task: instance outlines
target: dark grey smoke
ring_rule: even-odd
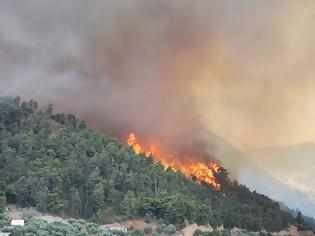
[[[217,0],[209,1],[190,1],[176,0],[172,1],[122,0],[104,1],[66,0],[58,4],[54,1],[44,0],[19,1],[15,0],[5,0],[0,2],[0,95],[21,96],[26,99],[33,98],[43,103],[54,103],[59,111],[73,112],[93,126],[102,129],[107,133],[122,138],[132,131],[147,139],[154,139],[179,152],[186,152],[193,149],[203,152],[204,146],[211,146],[211,141],[204,135],[205,129],[212,129],[241,146],[248,146],[301,135],[301,130],[292,129],[292,111],[308,98],[305,94],[308,78],[304,77],[301,91],[296,93],[296,78],[289,77],[295,73],[286,70],[286,61],[280,55],[287,53],[288,42],[282,38],[288,31],[291,35],[290,39],[295,39],[295,34],[288,30],[287,22],[282,22],[281,15],[296,17],[292,12],[293,7],[298,7],[301,16],[308,16],[309,5],[304,3],[246,0],[234,2]],[[288,98],[297,94],[292,106],[288,106]],[[294,71],[309,71],[307,62],[305,66]],[[287,84],[284,88],[280,97],[278,88]],[[280,67],[274,74],[274,64]],[[306,17],[298,22],[308,22]],[[304,113],[309,110],[311,103],[306,108]],[[287,130],[293,130],[291,135]]]
[[[178,154],[184,153],[219,158],[232,172],[243,174],[242,162],[237,159],[238,154],[221,142],[211,130],[215,131],[240,147],[247,148],[271,144],[292,143],[315,137],[314,61],[315,57],[314,42],[315,38],[314,15],[315,3],[311,1],[240,0],[236,1],[208,0],[191,1],[187,0],[109,0],[65,0],[61,1],[45,0],[2,0],[0,6],[0,95],[20,96],[24,99],[36,99],[42,104],[55,103],[56,110],[75,113],[89,124],[109,134],[123,138],[130,132],[136,132],[140,138],[155,140]]]
[[[233,31],[233,27],[239,28],[245,19],[239,17],[246,14],[253,16],[254,12],[261,11],[267,6],[256,1],[240,1],[236,4],[218,1],[156,1],[136,0],[100,1],[66,0],[59,4],[54,1],[43,1],[39,0],[23,1],[8,0],[1,2],[0,13],[0,80],[3,85],[0,89],[0,95],[20,95],[24,98],[34,98],[44,103],[54,102],[58,111],[74,112],[90,124],[110,134],[122,137],[132,130],[140,136],[161,140],[176,149],[190,149],[189,145],[195,146],[200,140],[200,133],[203,128],[200,119],[195,97],[191,88],[200,83],[197,73],[210,63],[207,59],[217,57],[220,53],[221,38],[229,35],[238,37]],[[228,41],[233,40],[226,37]]]
[[[181,147],[186,147],[201,127],[200,126],[191,92],[187,88],[193,79],[187,75],[179,75],[177,71],[183,69],[181,59],[194,65],[199,60],[203,45],[203,40],[212,38],[211,27],[201,22],[204,10],[197,4],[178,1],[171,3],[164,1],[67,1],[57,5],[54,1],[5,1],[1,3],[0,18],[0,79],[4,86],[0,90],[1,95],[21,95],[25,98],[34,98],[46,103],[53,102],[59,110],[76,113],[90,124],[116,136],[122,136],[131,131],[137,132],[140,136],[153,137],[175,145],[181,136],[181,142],[187,143]]]
[[[0,4],[0,95],[21,95],[25,98],[35,98],[45,103],[53,102],[59,110],[75,113],[96,127],[115,135],[125,135],[125,130],[132,130],[146,137],[150,136],[170,142],[188,136],[198,139],[200,129],[211,128],[242,148],[256,147],[269,144],[292,143],[312,138],[315,131],[315,124],[305,129],[302,123],[311,123],[315,116],[310,110],[314,107],[313,90],[315,84],[313,79],[315,53],[313,49],[314,27],[313,1],[275,1],[241,0],[237,1],[207,0],[194,1],[178,0],[169,1],[127,0],[66,0],[60,3],[50,0],[30,0],[26,1],[4,0]],[[294,113],[302,114],[303,122],[294,119]]]

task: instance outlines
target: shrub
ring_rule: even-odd
[[[125,236],[125,233],[121,231],[113,230],[109,233],[111,233],[110,236]]]
[[[212,231],[210,235],[213,236],[220,236],[220,232],[218,230],[214,230],[213,233]]]
[[[148,214],[146,214],[144,218],[144,220],[146,223],[150,223],[152,221],[152,217]]]
[[[144,235],[143,231],[137,229],[135,230],[131,233],[131,236],[143,236]]]
[[[202,232],[202,231],[198,229],[199,230],[196,230],[193,234],[193,236],[210,236],[211,234],[211,232]]]
[[[9,225],[9,220],[4,214],[0,214],[0,228],[1,228],[5,226]]]
[[[151,226],[147,225],[148,226],[145,226],[144,230],[143,230],[145,234],[151,234],[152,232],[153,231]]]
[[[222,233],[219,235],[224,236],[230,236],[231,234],[228,230],[224,230],[220,232]]]
[[[159,220],[158,218],[158,223],[161,225],[165,225],[165,223],[166,223],[164,219],[160,218]]]
[[[166,226],[164,230],[165,233],[169,235],[171,235],[175,234],[176,230],[176,227],[172,224],[170,224]]]
[[[80,218],[77,222],[80,224],[85,224],[86,223],[85,220],[81,219]]]
[[[88,232],[91,234],[95,234],[99,232],[99,229],[97,225],[93,224],[88,224],[87,227]]]
[[[70,224],[73,224],[77,222],[77,220],[72,218],[71,218],[66,221]]]
[[[165,225],[163,224],[159,224],[156,229],[156,232],[161,234],[163,231]]]

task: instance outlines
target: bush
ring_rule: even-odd
[[[77,222],[80,224],[85,224],[86,223],[85,220],[81,219],[80,218]]]
[[[158,218],[158,224],[162,225],[166,225],[164,224],[166,223],[164,219],[160,218],[159,220]]]
[[[202,231],[198,229],[199,230],[196,230],[193,234],[193,236],[210,236],[211,234],[211,232],[202,232]]]
[[[126,221],[132,218],[133,217],[129,217],[125,215],[121,215],[116,217],[118,218],[116,220],[119,222]]]
[[[1,230],[5,232],[10,232],[12,236],[48,236],[46,235],[63,236],[65,235],[70,236],[92,236],[101,235],[97,225],[92,223],[86,224],[80,224],[74,221],[72,224],[67,224],[60,222],[49,223],[43,220],[35,219],[31,217],[26,219],[25,220],[25,226],[4,226]],[[119,235],[123,236],[125,234],[113,234],[107,236],[119,236]]]
[[[169,235],[171,235],[175,234],[176,230],[176,227],[172,224],[170,224],[166,226],[164,230],[165,233]]]
[[[4,232],[12,232],[14,228],[15,227],[7,225],[3,227],[0,229]]]
[[[150,223],[152,221],[152,217],[148,214],[146,214],[144,218],[144,220],[146,223]]]
[[[72,218],[71,218],[67,220],[67,223],[72,224],[77,223],[77,220]]]
[[[86,227],[89,233],[92,234],[97,234],[99,231],[98,225],[93,223],[91,223],[87,224],[87,227]]]
[[[210,236],[220,236],[220,232],[218,230],[214,230],[214,231],[210,233]]]
[[[0,214],[0,229],[5,226],[9,225],[9,220],[4,214]]]
[[[111,233],[110,236],[125,236],[126,234],[124,232],[115,230],[113,230],[109,233]]]
[[[156,229],[156,232],[161,234],[163,231],[165,225],[163,224],[159,224]]]
[[[135,230],[131,233],[131,236],[143,236],[144,235],[143,231],[137,229]]]
[[[186,225],[183,221],[183,223],[180,223],[176,224],[176,228],[180,230],[186,227]]]
[[[219,235],[224,236],[230,236],[231,235],[230,231],[226,230],[221,231],[221,234]]]
[[[201,236],[202,235],[202,231],[200,229],[196,230],[193,234],[193,236]]]
[[[148,226],[145,226],[144,230],[143,230],[145,234],[151,234],[152,232],[153,231],[151,226],[147,225]]]

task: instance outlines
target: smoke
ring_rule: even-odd
[[[124,138],[128,132],[136,132],[139,137],[155,140],[179,152],[206,148],[211,152],[215,148],[207,134],[212,129],[231,142],[244,149],[266,145],[283,143],[287,144],[313,139],[315,131],[315,108],[314,89],[315,30],[312,26],[315,19],[315,4],[311,1],[263,1],[243,0],[235,2],[225,1],[185,1],[181,0],[167,1],[128,0],[102,1],[66,0],[59,4],[53,1],[32,0],[26,1],[7,0],[0,3],[0,95],[21,96],[26,99],[34,98],[42,103],[54,103],[57,110],[75,113],[89,124],[109,134]]]

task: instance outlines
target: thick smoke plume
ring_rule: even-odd
[[[207,150],[209,156],[214,155],[216,148],[208,134],[210,128],[241,148],[250,148],[265,145],[296,142],[315,137],[315,110],[314,89],[315,29],[313,25],[315,4],[311,1],[255,1],[251,0],[229,1],[186,1],[180,0],[168,1],[126,0],[100,1],[66,0],[61,2],[36,0],[23,1],[7,0],[0,3],[0,95],[21,96],[26,99],[34,98],[43,103],[54,103],[58,111],[73,112],[93,126],[101,129],[108,134],[124,138],[130,132],[136,132],[140,138],[156,141],[178,153],[203,153]]]

